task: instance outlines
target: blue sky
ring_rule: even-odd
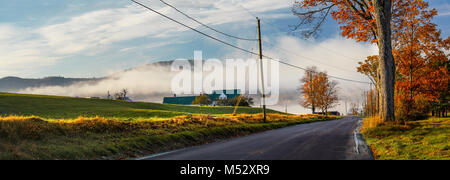
[[[135,5],[131,1],[123,0],[104,0],[100,1],[78,0],[47,0],[43,1],[23,0],[14,1],[4,1],[0,7],[0,77],[9,76],[32,77],[60,76],[73,77],[95,77],[104,76],[110,73],[153,62],[181,58],[192,58],[194,50],[202,50],[205,58],[211,58],[248,57],[232,49],[218,44]],[[359,79],[365,78],[353,73],[349,73],[356,65],[357,60],[374,53],[373,51],[364,51],[358,54],[339,49],[339,41],[347,41],[339,36],[339,30],[337,25],[333,20],[329,20],[323,27],[319,39],[308,41],[303,40],[299,37],[287,36],[288,26],[296,24],[297,20],[291,13],[292,0],[199,0],[195,1],[181,0],[166,0],[171,4],[204,22],[216,28],[237,36],[252,37],[256,35],[256,22],[254,17],[244,10],[243,6],[263,19],[263,35],[265,40],[271,42],[277,46],[294,51],[311,59],[320,59],[320,55],[312,54],[302,49],[294,49],[288,42],[309,47],[321,47],[324,52],[328,49],[335,49],[329,56],[336,56],[335,61],[329,63],[330,59],[318,61],[317,65],[332,66],[323,68],[332,74]],[[139,0],[142,2],[198,29],[249,49],[254,49],[256,44],[238,41],[218,35],[188,20],[156,0]],[[438,9],[441,14],[434,20],[443,31],[443,38],[449,35],[450,6],[448,1],[442,0],[432,0],[429,5]],[[293,63],[306,66],[315,64],[283,54],[264,43],[265,51],[277,57],[289,58]],[[356,43],[348,43],[352,47],[360,46],[373,49],[370,44]],[[352,57],[352,61],[340,62],[339,58]]]

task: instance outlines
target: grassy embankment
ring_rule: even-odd
[[[262,123],[262,114],[256,114],[262,111],[257,108],[239,108],[238,113],[244,113],[237,116],[228,115],[235,109],[227,107],[206,107],[179,106],[150,103],[128,102],[105,100],[29,95],[10,94],[0,93],[0,145],[0,159],[122,159],[171,150],[184,147],[212,142],[219,140],[287,126],[291,125],[333,119],[337,117],[325,119],[321,116],[314,115],[304,116],[284,115],[271,110],[268,119],[270,123]]]
[[[405,124],[385,123],[383,124],[379,123],[377,118],[369,118],[365,120],[363,127],[363,133],[364,137],[371,148],[374,155],[375,159],[380,160],[450,160],[450,118],[431,118],[427,120],[419,121],[412,121]]]

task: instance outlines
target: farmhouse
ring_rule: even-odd
[[[205,94],[212,100],[212,104],[209,105],[212,106],[216,106],[216,100],[219,99],[231,99],[240,96],[240,90],[234,89],[236,90],[217,90],[212,92],[214,93],[210,94]],[[192,102],[195,101],[196,96],[190,96],[176,97],[176,95],[173,96],[175,97],[164,97],[163,103],[166,104],[188,105],[192,105]]]
[[[341,115],[341,113],[337,111],[330,111],[329,110],[328,115],[332,115],[339,116]],[[316,112],[313,114],[324,115],[326,114],[321,112]]]

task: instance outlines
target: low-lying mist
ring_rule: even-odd
[[[170,72],[168,67],[145,65],[133,69],[121,72],[118,72],[105,78],[105,79],[93,82],[81,82],[66,86],[49,86],[34,88],[29,88],[18,91],[18,93],[55,95],[60,96],[83,97],[95,97],[106,98],[109,92],[112,96],[123,89],[127,89],[131,98],[138,101],[143,101],[162,102],[162,97],[160,96],[170,95],[170,81],[174,74],[175,73]]]
[[[97,81],[76,83],[68,86],[51,86],[23,89],[16,92],[20,93],[52,95],[62,96],[83,97],[95,97],[106,98],[109,90],[111,96],[123,89],[128,89],[131,100],[161,103],[164,96],[173,96],[171,89],[171,84],[172,78],[179,72],[172,72],[170,69],[170,63],[155,63],[157,64],[144,65],[128,70],[115,73]],[[330,74],[352,79],[363,79],[364,77],[356,72],[356,66],[359,59],[351,59],[324,51],[324,49],[318,47],[326,47],[340,53],[351,54],[355,57],[360,57],[361,61],[367,56],[375,53],[372,46],[367,46],[356,43],[352,41],[339,38],[334,39],[323,42],[311,44],[311,42],[303,41],[296,38],[282,37],[278,39],[277,48],[268,48],[265,54],[269,56],[286,60],[290,63],[305,67],[315,65],[322,71],[326,71]],[[284,112],[286,109],[291,113],[310,113],[310,110],[305,109],[298,104],[301,95],[298,89],[301,85],[299,80],[304,75],[303,71],[280,65],[280,97],[277,105],[268,107]],[[353,102],[357,103],[361,101],[362,97],[362,91],[368,89],[369,85],[350,83],[352,82],[338,81],[340,104],[334,110],[345,112],[344,104]],[[297,56],[292,53],[281,53],[280,48],[293,52],[297,52],[301,48],[301,56]],[[254,106],[260,106],[258,95],[253,95],[255,102]],[[321,61],[319,65],[311,59],[307,60],[302,56],[315,58]],[[232,55],[238,57],[249,57],[242,54],[232,51]],[[351,69],[355,69],[353,73]]]

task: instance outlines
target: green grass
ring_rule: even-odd
[[[432,118],[423,121],[409,122],[405,125],[385,124],[380,125],[377,127],[369,129],[363,132],[365,139],[373,151],[375,159],[380,160],[450,160],[450,118]]]
[[[127,120],[146,119],[171,118],[176,116],[192,114],[208,114],[215,115],[232,114],[235,107],[206,107],[188,106],[138,102],[130,102],[110,100],[79,98],[53,96],[31,95],[20,94],[0,93],[0,115],[6,116],[10,115],[29,116],[33,115],[50,119],[72,119],[80,116],[87,117],[93,117],[97,116]],[[237,113],[241,113],[252,114],[261,113],[261,108],[238,107]],[[280,113],[276,111],[268,110],[268,113]]]
[[[234,107],[207,107],[185,106],[151,103],[64,97],[0,93],[0,159],[30,159],[34,160],[49,159],[125,159],[197,145],[268,130],[298,124],[335,119],[339,117],[325,117],[317,115],[288,115],[268,109],[268,123],[262,123],[261,109],[240,107],[237,112],[238,116],[230,116],[234,112]]]

